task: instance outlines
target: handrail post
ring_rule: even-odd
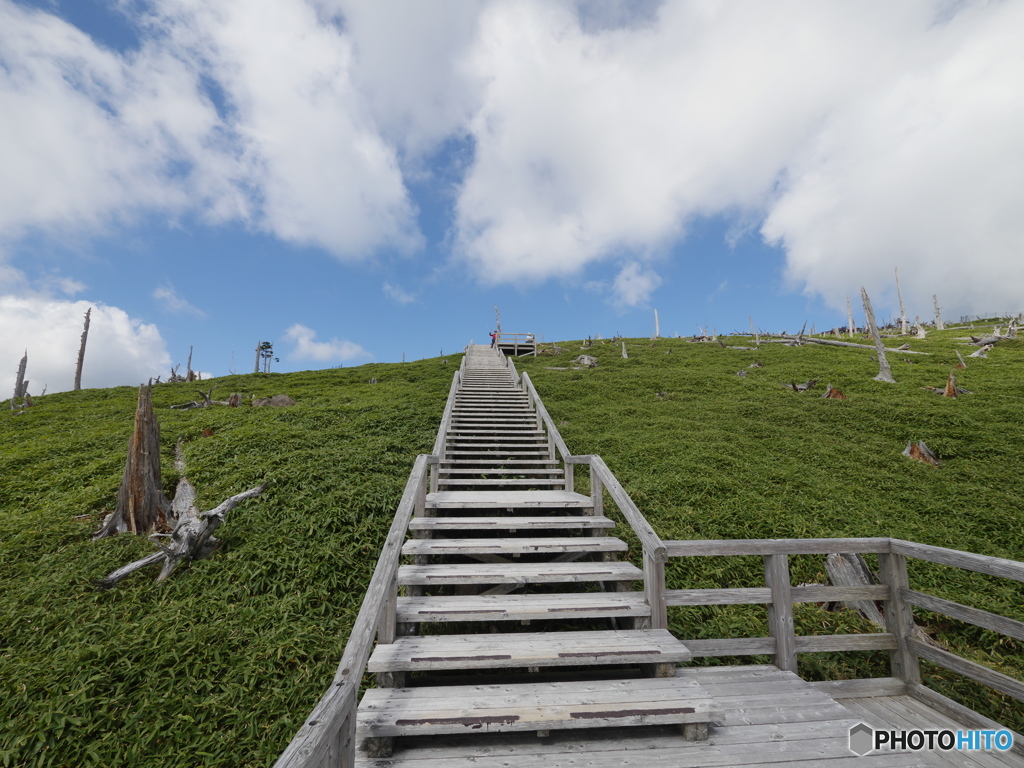
[[[592,465],[589,472],[590,480],[590,492],[594,516],[603,516],[603,485],[598,473],[594,471]]]
[[[902,589],[909,589],[909,581],[905,556],[895,553],[879,554],[880,575],[883,582],[890,587],[891,597],[888,608],[885,612],[886,630],[895,636],[899,647],[890,652],[890,664],[893,675],[903,680],[908,684],[921,682],[920,666],[918,656],[910,647],[907,640],[913,637],[914,624],[911,606],[905,603],[902,596]]]
[[[775,554],[764,556],[766,584],[771,590],[772,602],[768,607],[770,634],[775,640],[775,664],[780,670],[796,672],[797,666],[791,580],[787,554]]]
[[[665,596],[665,568],[666,556],[664,550],[654,551],[644,546],[642,555],[644,578],[644,586],[645,598],[651,610],[650,625],[652,629],[667,629],[667,610]]]

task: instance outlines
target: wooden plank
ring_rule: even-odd
[[[643,679],[499,686],[448,686],[432,688],[372,689],[366,692],[358,710],[357,733],[374,737],[406,735],[481,732],[594,728],[616,725],[636,725],[702,723],[722,718],[721,710],[699,685],[673,679]]]
[[[1024,640],[1024,622],[1011,619],[979,609],[974,608],[916,591],[904,588],[900,593],[903,600],[908,603],[999,633],[1012,637],[1019,640]]]
[[[888,585],[884,584],[877,585],[849,586],[834,586],[816,585],[792,587],[792,598],[794,603],[815,603],[838,602],[866,600],[875,601],[886,601],[891,599],[891,591]]]
[[[604,617],[647,617],[650,611],[640,592],[611,592],[606,593],[563,593],[559,594],[399,597],[397,603],[398,621],[406,623],[418,622],[565,619]]]
[[[586,552],[622,552],[627,550],[628,544],[614,537],[552,537],[531,538],[524,537],[504,538],[438,539],[415,539],[406,541],[402,549],[404,555],[468,554],[473,553],[514,554],[581,551]]]
[[[888,633],[871,633],[865,634],[807,636],[796,636],[795,641],[796,652],[828,652],[851,651],[888,650],[897,648],[896,638]]]
[[[580,583],[585,582],[627,582],[643,579],[643,572],[629,562],[572,562],[565,563],[448,564],[440,565],[402,565],[398,571],[398,583],[406,585],[474,584]]]
[[[368,670],[372,672],[410,671],[426,669],[487,669],[505,667],[542,667],[584,665],[687,662],[691,657],[689,650],[666,630],[607,630],[562,632],[409,637],[400,637],[393,644],[377,646],[368,663]]]
[[[940,649],[936,648],[909,637],[907,644],[920,657],[952,671],[995,689],[1020,701],[1024,702],[1024,683],[985,666]]]
[[[907,683],[897,678],[889,677],[887,678],[866,678],[846,680],[809,682],[812,687],[827,694],[834,699],[846,699],[866,697],[896,696],[907,694]]]
[[[954,550],[940,547],[893,539],[892,544],[892,551],[904,556],[950,566],[1024,582],[1024,563],[1016,561]]]
[[[514,529],[519,530],[542,529],[612,529],[617,524],[609,518],[584,515],[576,516],[520,517],[452,517],[414,518],[410,523],[410,530],[449,530],[472,529],[479,530],[488,529],[503,530]]]
[[[764,556],[764,566],[766,582],[772,593],[772,600],[768,608],[768,622],[772,637],[776,639],[775,663],[780,669],[795,672],[797,668],[792,597],[791,593],[792,589],[787,554],[774,554]]]
[[[774,654],[776,648],[774,638],[726,638],[704,639],[683,639],[684,644],[688,647],[695,658],[704,657],[732,656]]]
[[[756,604],[770,604],[772,600],[772,591],[768,588],[738,588],[734,589],[689,589],[665,590],[665,601],[668,606],[719,605]]]
[[[700,556],[771,555],[776,554],[828,554],[836,552],[881,553],[889,552],[889,538],[877,538],[816,539],[806,539],[696,540],[687,540],[665,541],[665,546],[669,557]]]
[[[492,508],[572,508],[589,509],[592,505],[589,496],[572,492],[554,490],[537,492],[525,491],[449,491],[427,494],[427,507],[436,509],[451,508],[475,508],[479,509]]]
[[[666,560],[665,545],[600,456],[590,455],[585,463],[589,463],[591,475],[596,475],[615,503],[638,538],[645,552],[662,563]],[[583,457],[574,457],[573,463],[584,463],[575,460]]]
[[[980,714],[969,708],[920,683],[915,683],[907,686],[909,695],[948,717],[953,720],[970,728],[989,730],[999,730],[1007,727]],[[1024,758],[1024,735],[1011,731],[1014,736],[1014,744],[1010,752]]]
[[[345,681],[338,683],[333,683],[316,705],[296,734],[274,764],[274,768],[307,768],[323,759],[346,723],[346,719],[355,713],[355,701],[358,686],[350,681]],[[349,744],[349,752],[355,744]]]

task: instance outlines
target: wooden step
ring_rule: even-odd
[[[562,469],[545,468],[503,467],[481,468],[439,468],[439,474],[443,476],[462,475],[559,475],[563,473]]]
[[[438,487],[443,487],[443,490],[452,490],[473,488],[483,490],[491,488],[518,488],[522,489],[533,488],[543,490],[565,487],[565,479],[547,478],[537,478],[533,479],[527,478],[512,479],[506,478],[484,479],[448,479],[438,478]]]
[[[460,508],[493,509],[505,508],[510,509],[563,508],[593,509],[593,502],[591,497],[569,491],[443,491],[427,494],[426,507],[430,509]]]
[[[502,460],[498,459],[478,460],[470,460],[466,459],[458,460],[454,460],[442,459],[439,463],[439,468],[443,470],[447,466],[455,467],[456,466],[461,467],[475,465],[500,466],[511,465],[534,465],[539,464],[552,465],[556,465],[560,463],[557,459],[516,459]]]
[[[610,529],[615,527],[616,523],[607,517],[590,515],[576,515],[578,516],[515,517],[415,517],[410,522],[410,530],[434,531],[439,530],[505,530],[590,529]]]
[[[479,563],[428,565],[403,565],[398,568],[397,584],[426,586],[433,585],[476,584],[486,585],[511,584],[615,582],[643,580],[643,572],[629,562],[596,562],[577,561],[566,563]]]
[[[429,539],[411,539],[406,541],[402,548],[402,554],[409,555],[516,554],[583,552],[625,552],[629,548],[626,543],[615,537],[582,536],[572,537],[553,537],[536,538],[522,537],[501,538]]]
[[[476,669],[599,665],[604,664],[673,664],[690,661],[690,651],[666,629],[649,630],[585,631],[534,633],[417,636],[399,637],[392,644],[377,645],[369,660],[367,669],[372,672]]]
[[[696,681],[677,678],[645,679],[531,684],[448,686],[413,688],[377,688],[368,690],[358,706],[356,737],[375,738],[418,735],[531,731],[669,724],[707,723],[720,721],[723,715],[721,708]]]
[[[521,621],[555,619],[559,620],[616,617],[646,617],[652,614],[642,592],[572,592],[574,593],[482,595],[468,596],[422,596],[397,598],[397,621],[401,623],[483,621]]]

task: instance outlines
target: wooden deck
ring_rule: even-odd
[[[1024,766],[1024,758],[1008,753],[885,752],[859,756],[848,750],[849,729],[862,722],[877,728],[963,728],[909,695],[884,695],[900,689],[900,681],[889,679],[871,681],[878,696],[868,695],[873,689],[862,684],[843,690],[809,682],[770,665],[693,668],[677,669],[676,678],[682,684],[696,683],[718,702],[725,713],[720,725],[711,726],[708,742],[686,742],[674,728],[659,726],[554,732],[541,739],[532,733],[413,737],[400,741],[391,758],[374,760],[361,755],[356,764],[362,768],[444,768],[462,766],[481,768],[601,768],[632,766],[676,768],[763,766],[774,768],[841,768],[890,768],[915,766],[941,768],[1007,768]]]

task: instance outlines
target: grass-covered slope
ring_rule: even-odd
[[[325,689],[338,660],[415,455],[431,450],[457,356],[447,366],[436,360],[309,373],[222,378],[217,393],[290,394],[299,404],[287,409],[254,408],[171,411],[167,406],[192,399],[197,385],[157,385],[153,397],[163,433],[165,486],[173,489],[172,443],[183,437],[188,471],[205,509],[264,480],[271,481],[265,496],[238,507],[220,532],[226,546],[211,559],[185,567],[160,586],[152,573],[135,574],[112,591],[96,591],[92,581],[152,550],[152,544],[126,535],[93,543],[88,537],[114,503],[134,412],[134,388],[47,395],[21,417],[0,411],[0,766],[47,765],[267,766],[273,762]],[[630,358],[622,361],[618,344],[595,342],[598,368],[581,371],[547,369],[568,366],[581,344],[561,342],[571,352],[516,361],[528,370],[573,452],[601,454],[664,539],[833,536],[892,536],[1023,560],[1024,342],[1001,342],[986,360],[970,360],[957,382],[975,393],[950,401],[919,388],[943,384],[955,361],[956,330],[911,343],[932,356],[890,356],[898,384],[872,382],[877,369],[866,350],[766,345],[754,353],[677,340],[627,341]],[[914,564],[911,578],[925,590],[1024,620],[1021,586]],[[673,629],[684,637],[765,635],[764,607],[729,609],[672,609]],[[669,565],[670,587],[763,585],[759,558],[716,558]],[[955,647],[985,647],[974,657],[1024,678],[1020,644],[937,620]],[[854,614],[798,607],[799,633],[864,630]],[[802,655],[805,673],[887,674],[882,653],[859,665],[842,664],[835,654]],[[1013,704],[962,685],[954,693],[1021,729]],[[946,462],[936,469],[899,455],[908,439],[924,439]],[[821,558],[793,558],[794,581],[820,580]],[[820,377],[818,388],[798,395],[780,384]],[[846,402],[818,399],[827,382],[847,393]],[[929,668],[932,683],[951,677]],[[765,366],[734,375],[756,360]]]
[[[198,385],[157,385],[152,396],[162,431],[165,487],[174,493],[173,444],[184,437],[188,475],[198,489],[202,510],[265,480],[270,482],[264,497],[238,506],[218,533],[226,546],[210,560],[195,563],[159,586],[153,583],[157,569],[134,575],[111,591],[96,591],[92,581],[154,549],[148,541],[125,535],[92,543],[89,537],[115,502],[134,413],[136,390],[129,387],[45,396],[26,414],[0,416],[0,766],[258,766],[271,764],[324,691],[335,668],[416,454],[431,451],[454,367],[430,361],[282,375],[252,375],[219,379],[215,398],[235,391],[259,395],[288,394],[299,403],[292,408],[225,408],[172,412],[167,406],[193,399]]]

